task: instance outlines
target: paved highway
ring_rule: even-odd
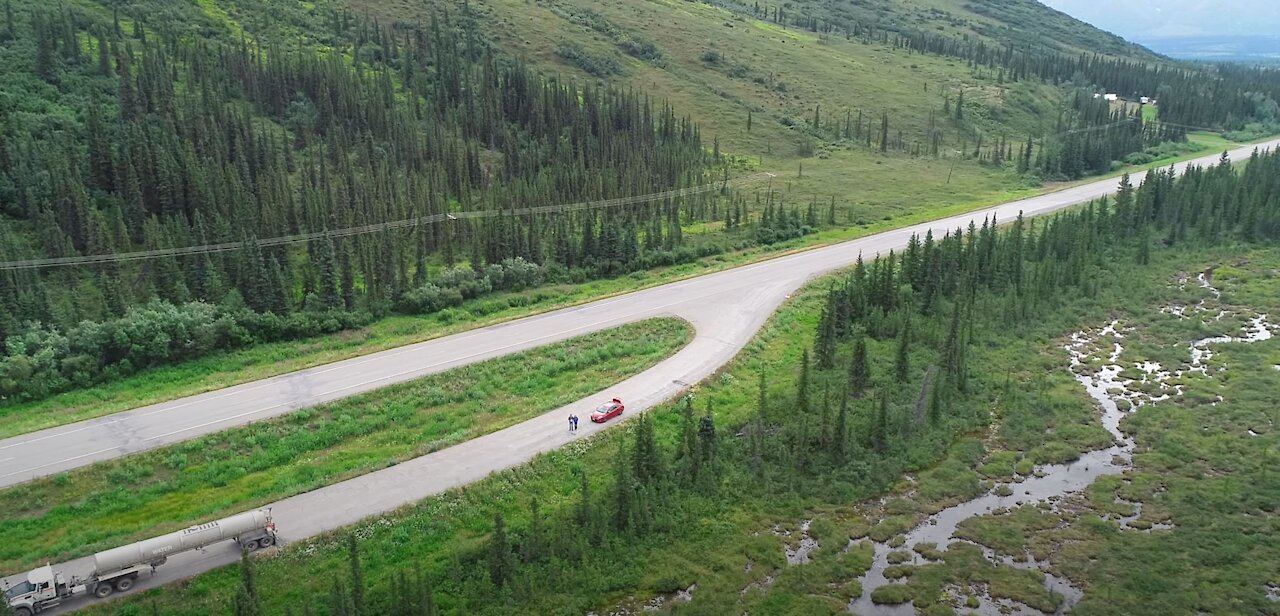
[[[335,529],[480,479],[608,427],[584,423],[577,436],[566,433],[564,418],[572,411],[584,416],[601,401],[617,395],[627,403],[627,416],[647,410],[710,375],[734,357],[789,294],[814,277],[852,264],[861,253],[865,258],[905,246],[911,235],[932,230],[936,236],[993,215],[1007,223],[1021,212],[1032,217],[1115,192],[1119,180],[1111,178],[1057,192],[784,257],[422,343],[7,440],[0,443],[0,486],[6,485],[286,413],[291,410],[492,357],[655,316],[672,315],[687,319],[697,331],[692,342],[671,357],[606,391],[522,423],[395,466],[274,503],[273,514],[285,543]],[[184,578],[238,559],[235,547],[229,544],[175,557],[137,585],[144,588]],[[87,558],[62,566],[67,573],[84,575],[91,566]],[[1255,145],[1229,153],[1236,160],[1249,156]],[[1216,155],[1177,165],[1214,163]],[[1280,145],[1279,139],[1257,145],[1263,149]]]
[[[695,344],[682,355],[697,354],[718,366],[747,341],[781,298],[814,276],[851,264],[859,254],[901,248],[913,233],[944,232],[993,215],[1008,222],[1020,211],[1033,216],[1114,192],[1118,180],[1108,179],[1045,195],[721,272],[356,358],[15,437],[0,440],[0,488],[97,462],[178,442],[396,383],[654,316],[671,315],[687,318],[697,329]],[[672,374],[672,366],[660,365],[650,370],[694,383],[701,376]],[[708,341],[721,341],[728,347],[708,355]],[[1238,158],[1250,154],[1252,146],[1231,153]],[[1216,154],[1192,162],[1207,164],[1216,161]],[[1280,144],[1280,138],[1262,146]]]

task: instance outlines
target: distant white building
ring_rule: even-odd
[[[1118,100],[1118,95],[1113,93],[1105,93],[1104,96],[1105,100],[1113,102]]]

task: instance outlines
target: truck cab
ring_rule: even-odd
[[[63,598],[70,596],[71,588],[63,578],[61,573],[54,572],[51,566],[46,566],[29,571],[26,580],[5,589],[5,601],[10,610],[20,616],[28,616],[58,605]]]

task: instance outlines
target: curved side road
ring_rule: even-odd
[[[904,247],[910,236],[931,230],[937,235],[993,215],[1006,222],[1022,212],[1031,217],[1115,192],[1119,181],[1111,178],[1061,191],[724,271],[403,347],[12,438],[0,441],[0,488],[109,459],[170,444],[433,373],[656,316],[672,315],[688,319],[696,328],[695,342],[680,355],[695,353],[718,366],[745,344],[783,296],[813,277],[849,265],[860,255]],[[692,383],[706,374],[673,374],[673,367],[661,363],[649,371]],[[1255,148],[1270,148],[1280,143],[1279,139],[1229,152],[1233,160],[1247,158]],[[1179,172],[1190,164],[1210,165],[1218,160],[1216,154],[1177,165]],[[728,346],[716,354],[706,348],[707,340],[717,340]],[[758,294],[764,288],[775,288],[767,297]],[[740,319],[724,317],[746,311]]]
[[[648,410],[707,377],[731,360],[788,296],[812,277],[852,264],[860,254],[867,258],[905,246],[911,235],[932,231],[937,235],[994,216],[1008,222],[1021,212],[1028,216],[1046,213],[1114,192],[1119,182],[1113,178],[1042,196],[888,232],[564,310],[245,385],[172,403],[178,417],[218,403],[246,405],[219,426],[189,430],[197,435],[313,403],[313,399],[341,385],[347,395],[457,365],[652,316],[673,315],[687,319],[697,331],[694,340],[670,358],[604,392],[502,430],[385,469],[272,503],[271,508],[283,542],[298,541],[390,511],[526,462],[536,456],[619,423],[583,424],[576,436],[566,432],[564,418],[572,411],[584,416],[605,397],[617,395],[627,402],[627,417]],[[239,559],[238,547],[228,542],[198,552],[179,554],[148,577],[139,578],[137,588],[148,588],[189,577]],[[58,567],[69,575],[87,575],[92,569],[92,558],[83,558]],[[1234,160],[1245,158],[1256,148],[1280,146],[1279,139],[1229,152]],[[162,409],[148,408],[126,414],[140,419],[166,417]],[[50,613],[62,613],[86,606],[90,600],[77,598]],[[1177,165],[1179,172],[1189,164],[1210,164],[1218,158],[1211,156]],[[31,436],[57,440],[56,429]],[[268,407],[255,412],[245,396]],[[163,443],[190,437],[178,433]],[[146,429],[145,420],[135,430]]]

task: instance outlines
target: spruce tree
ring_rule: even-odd
[[[861,397],[865,392],[870,382],[870,370],[868,361],[865,334],[859,334],[855,342],[848,375],[847,393],[851,397],[856,399]]]
[[[48,83],[57,83],[55,51],[52,28],[47,16],[37,13],[32,16],[32,26],[36,39],[35,71],[37,76]]]
[[[508,540],[505,520],[500,512],[495,514],[494,529],[489,542],[488,559],[489,577],[494,586],[502,588],[509,582],[513,574],[513,566],[511,556],[511,548]]]
[[[682,417],[680,449],[680,459],[682,464],[683,476],[687,483],[691,484],[695,482],[699,473],[701,464],[701,456],[699,452],[697,425],[694,417],[692,396],[686,395],[683,400],[681,413]]]
[[[351,606],[353,616],[362,616],[366,613],[365,602],[365,583],[361,566],[355,534],[348,534],[347,548],[350,571],[351,593]]]
[[[704,415],[699,419],[699,442],[700,456],[707,465],[713,464],[716,456],[717,448],[717,436],[713,412],[709,402]],[[714,471],[714,467],[710,470]]]
[[[799,374],[797,381],[796,402],[796,412],[803,416],[807,416],[810,410],[809,395],[809,353],[806,348],[802,353]]]
[[[115,49],[117,57],[118,89],[118,107],[121,120],[128,123],[137,121],[139,117],[138,100],[132,69],[132,57],[133,51],[130,44],[117,42]]]
[[[830,386],[828,382],[824,387],[822,407],[820,419],[820,428],[818,442],[824,448],[830,446],[830,415],[831,407]]]
[[[430,577],[421,570],[420,563],[415,566],[415,577],[419,594],[416,604],[415,616],[434,616],[435,612],[434,601],[434,591],[430,581]]]
[[[347,592],[346,587],[341,576],[335,576],[333,584],[330,591],[329,608],[329,612],[330,616],[355,616],[351,602],[351,595]]]
[[[6,26],[5,35],[5,40],[12,40],[16,38],[16,31],[14,15],[12,7],[12,0],[5,0],[5,22]]]
[[[837,416],[834,431],[831,448],[834,464],[842,464],[845,460],[846,442],[848,431],[849,396],[841,396],[841,402]]]
[[[625,531],[631,528],[633,509],[633,493],[635,488],[632,475],[631,467],[627,462],[629,457],[624,443],[620,443],[618,452],[615,458],[613,496],[613,527],[619,531]]]
[[[942,354],[942,358],[945,375],[951,385],[963,391],[963,377],[964,373],[963,358],[963,343],[960,330],[961,312],[961,306],[960,301],[956,301],[953,306],[947,338],[945,342]]]
[[[233,610],[236,616],[260,616],[262,612],[261,603],[257,591],[254,569],[247,549],[241,549],[241,584],[233,603]]]
[[[342,304],[347,311],[355,310],[356,306],[356,296],[354,266],[353,267],[351,249],[345,241],[340,248],[339,269]]]
[[[285,278],[284,270],[276,257],[272,256],[268,262],[267,270],[268,276],[264,290],[267,296],[266,310],[282,316],[291,312],[291,289]]]
[[[87,117],[88,142],[90,169],[90,176],[93,186],[104,192],[109,193],[115,191],[114,168],[113,158],[109,139],[101,117],[101,105],[95,92],[90,102]]]
[[[818,360],[818,368],[826,370],[836,365],[836,323],[835,306],[835,292],[827,292],[827,306],[822,308],[822,314],[818,319],[818,339],[814,342],[813,351]]]
[[[339,290],[339,277],[334,245],[330,237],[326,234],[317,244],[315,262],[316,272],[317,296],[320,308],[324,310],[334,310],[342,307],[343,303]]]
[[[880,394],[876,413],[871,432],[872,447],[878,453],[884,453],[887,448],[887,437],[889,417],[889,406],[887,393],[882,391]]]
[[[539,501],[535,495],[530,502],[530,521],[522,543],[523,561],[527,563],[541,561],[546,555],[546,532]]]
[[[1134,188],[1131,182],[1129,174],[1122,175],[1115,198],[1115,213],[1116,229],[1121,235],[1126,235],[1132,230],[1131,226],[1136,222],[1133,217],[1134,195]]]
[[[106,33],[100,29],[97,35],[98,67],[98,72],[100,76],[107,77],[112,77],[114,73],[112,69],[110,44],[107,37]]]
[[[911,322],[909,311],[905,316],[898,341],[895,364],[895,373],[896,381],[900,383],[905,383],[909,380],[910,359],[909,355]]]
[[[650,415],[643,414],[634,421],[634,444],[632,452],[633,468],[633,476],[638,485],[644,486],[651,485],[661,480],[664,472],[664,468]]]

